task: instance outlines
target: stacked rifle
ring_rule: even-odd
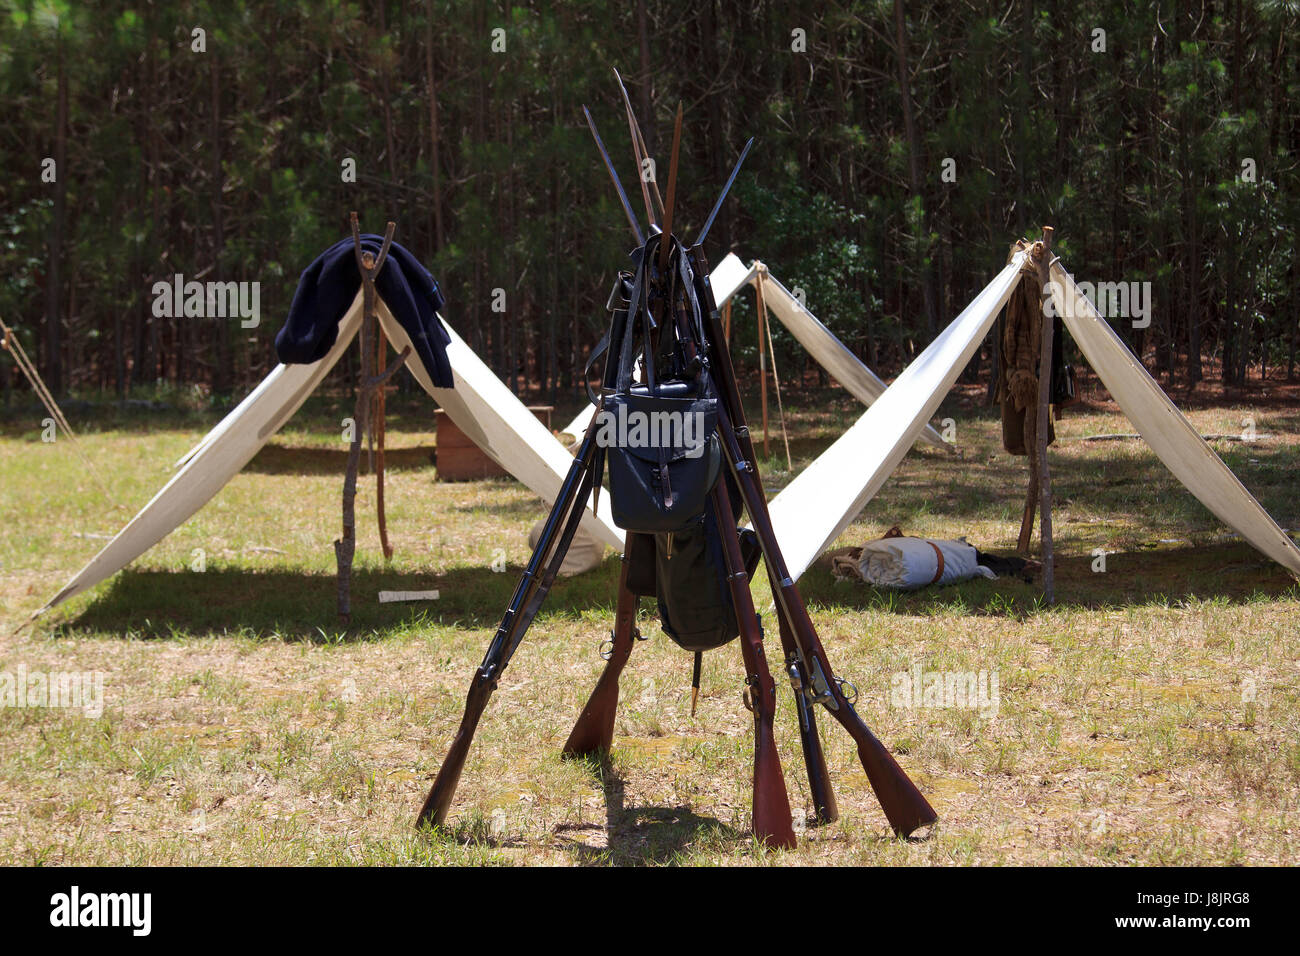
[[[621,567],[612,644],[604,670],[564,747],[565,757],[606,753],[612,746],[619,678],[638,636],[636,621],[640,597],[654,595],[668,636],[696,655],[696,688],[700,653],[739,637],[745,672],[745,704],[753,714],[755,732],[753,834],[769,847],[793,847],[796,842],[790,806],[773,733],[777,686],[765,656],[762,627],[749,586],[760,553],[771,585],[787,676],[793,688],[816,823],[835,821],[838,811],[816,723],[815,704],[823,705],[855,740],[862,765],[894,831],[904,836],[936,821],[934,810],[854,709],[852,686],[835,676],[776,540],[712,290],[702,245],[754,140],[748,142],[694,244],[685,247],[672,233],[683,114],[678,106],[665,199],[652,179],[639,177],[649,228],[643,231],[588,110],[583,110],[635,238],[634,270],[619,275],[610,298],[611,328],[592,358],[607,355],[594,415],[502,620],[473,679],[459,728],[420,814],[418,825],[441,825],[446,819],[478,722],[505,669],[550,590],[588,503],[599,490],[608,463],[612,512],[628,536]],[[611,425],[636,418],[698,425],[659,431],[653,442],[635,441]],[[647,168],[644,142],[625,89],[623,95],[638,170]],[[716,580],[717,601],[698,582]],[[754,530],[737,527],[744,511]],[[696,584],[688,589],[673,586],[683,578]]]

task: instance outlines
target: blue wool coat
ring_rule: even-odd
[[[311,364],[323,358],[336,342],[339,323],[354,299],[361,282],[352,241],[349,237],[328,248],[302,272],[286,321],[274,339],[277,356],[283,364]],[[388,258],[375,281],[376,291],[412,340],[414,355],[425,366],[435,386],[449,388],[454,384],[446,349],[451,339],[437,315],[445,300],[432,274],[406,249],[394,241],[390,247]],[[362,234],[362,247],[377,256],[383,242],[381,235]]]

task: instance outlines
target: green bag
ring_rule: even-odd
[[[725,555],[713,514],[707,511],[702,521],[683,531],[655,535],[655,590],[663,629],[672,640],[686,650],[700,652],[724,645],[739,636],[739,624],[727,580]],[[753,529],[741,529],[740,534],[741,553],[747,572],[752,576],[761,556],[761,548]]]

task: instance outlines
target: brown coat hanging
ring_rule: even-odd
[[[1026,259],[1020,281],[1008,300],[999,343],[998,377],[995,398],[1001,407],[1003,444],[1006,451],[1014,455],[1027,456],[1032,443],[1038,399],[1038,374],[1043,318],[1037,268],[1031,259]],[[1055,440],[1054,428],[1049,417],[1048,445]],[[1012,256],[1019,250],[1018,243],[1011,251]]]

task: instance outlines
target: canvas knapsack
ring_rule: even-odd
[[[657,328],[647,301],[647,262],[641,260],[630,283],[621,279],[611,297],[610,361],[616,361],[615,388],[600,401],[598,441],[605,447],[609,469],[609,491],[613,522],[623,530],[648,533],[685,532],[699,520],[722,469],[721,448],[716,434],[718,401],[711,380],[699,364],[689,364],[670,326]],[[639,340],[644,382],[636,382],[634,372]],[[651,239],[643,256],[650,258],[658,244]],[[655,355],[653,341],[658,338],[661,352]],[[681,281],[688,279],[683,265]],[[627,429],[631,422],[641,431]],[[632,441],[639,434],[645,443]]]
[[[707,510],[698,523],[684,531],[652,535],[632,533],[628,535],[626,547],[630,562],[628,586],[637,596],[655,596],[664,632],[685,650],[698,652],[719,647],[739,636],[739,625],[726,577],[724,548],[712,512]],[[752,577],[761,557],[761,548],[753,529],[741,529],[740,534],[741,551],[747,573]],[[732,501],[740,501],[737,488]],[[735,486],[728,476],[729,491]]]

